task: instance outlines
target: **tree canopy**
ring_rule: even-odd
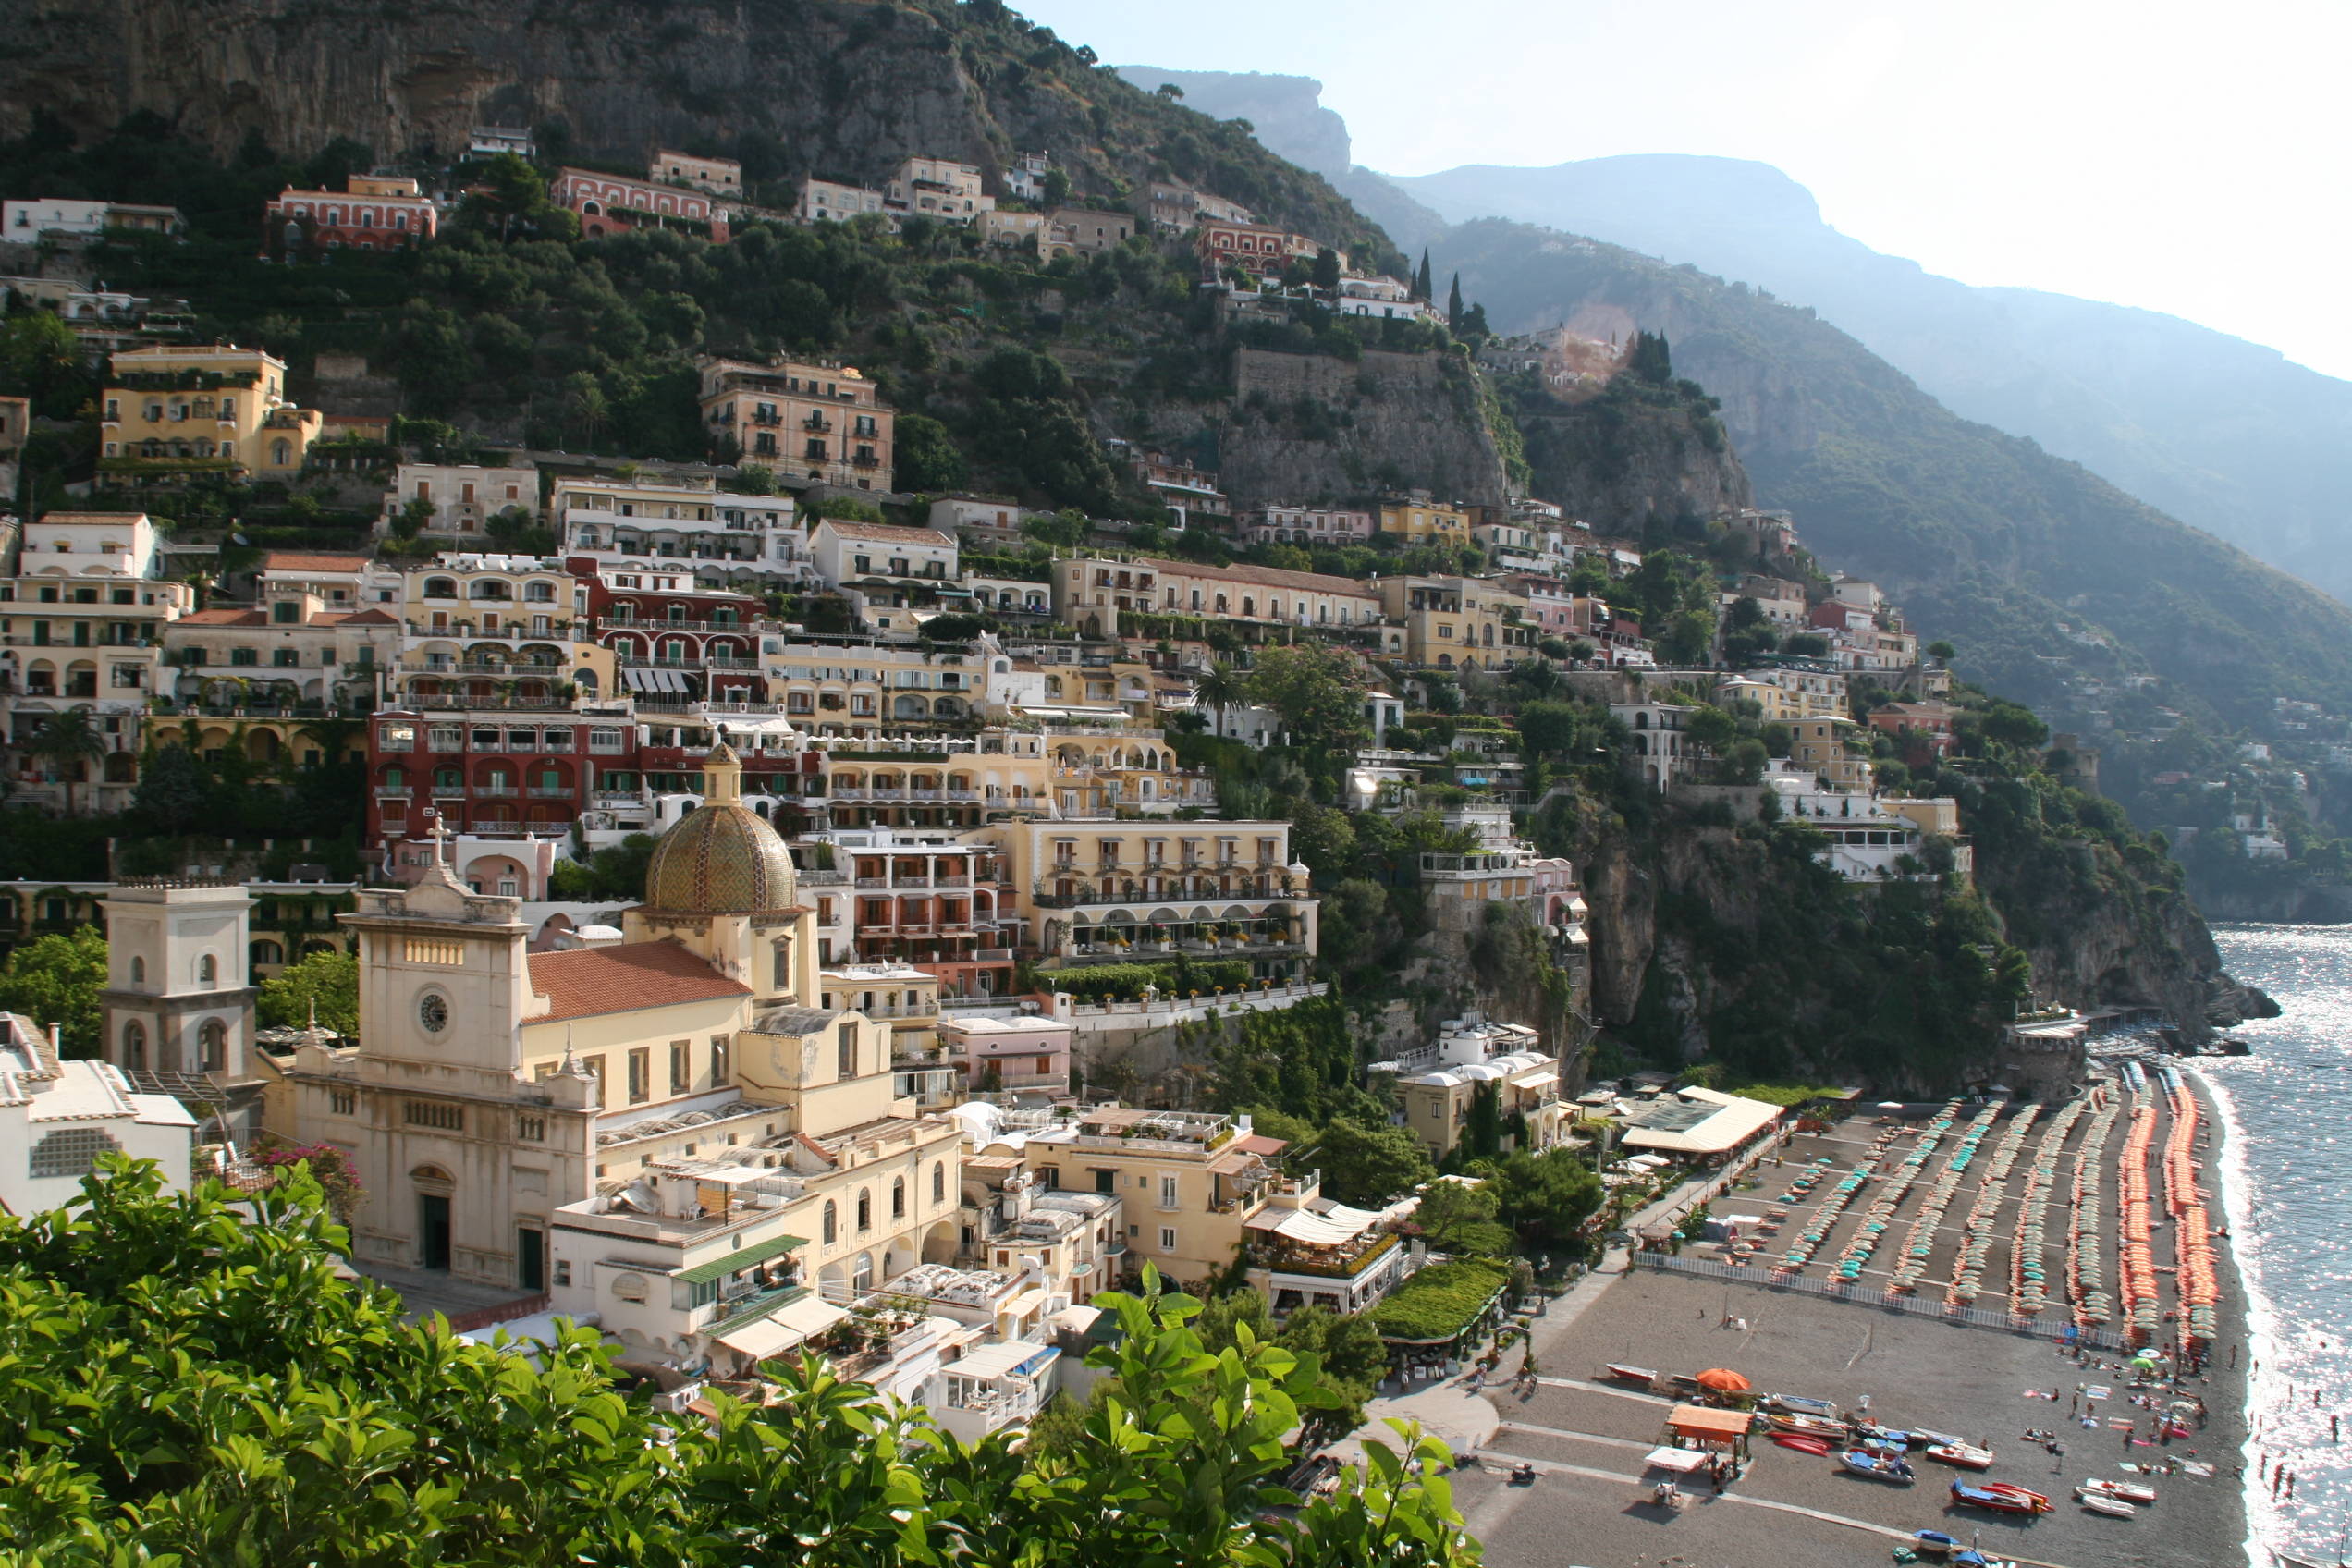
[[[457,1339],[442,1321],[403,1323],[397,1297],[337,1274],[347,1242],[304,1166],[250,1198],[212,1184],[173,1195],[152,1167],[108,1158],[69,1209],[0,1220],[0,1355],[10,1368],[0,1413],[0,1568],[79,1564],[548,1567],[594,1562],[670,1568],[714,1563],[1137,1565],[1453,1566],[1479,1560],[1451,1503],[1444,1446],[1406,1431],[1330,1496],[1303,1502],[1276,1485],[1292,1459],[1283,1437],[1345,1398],[1317,1362],[1243,1329],[1214,1352],[1192,1325],[1200,1303],[1158,1290],[1096,1296],[1121,1332],[1089,1359],[1119,1390],[1034,1456],[1006,1433],[966,1445],[913,1408],[834,1378],[815,1357],[781,1372],[784,1401],[759,1410],[715,1393],[716,1422],[657,1416],[616,1386],[610,1354],[594,1330],[567,1325],[533,1356]]]
[[[358,960],[352,953],[328,951],[311,954],[262,984],[255,1011],[263,1026],[297,1028],[308,1026],[314,1003],[318,1026],[338,1035],[352,1035],[358,1034]]]
[[[89,1058],[100,1055],[103,1011],[99,998],[107,984],[108,948],[104,937],[94,926],[83,925],[68,933],[50,933],[15,949],[0,971],[0,1010],[20,1013],[41,1027],[60,1023],[62,1049],[67,1058]]]

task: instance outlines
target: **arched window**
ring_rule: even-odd
[[[423,588],[423,596],[427,598],[453,598],[457,596],[456,583],[454,579],[444,577],[433,577],[425,580]]]
[[[862,1232],[871,1229],[872,1212],[872,1201],[870,1190],[861,1189],[857,1201],[857,1230]]]
[[[144,1072],[147,1069],[147,1039],[145,1028],[141,1023],[134,1021],[126,1024],[123,1034],[122,1066],[131,1072]]]
[[[205,954],[199,958],[197,968],[197,978],[200,984],[211,985],[216,982],[217,974],[217,961],[212,954]]]
[[[146,978],[146,969],[143,957],[132,956],[129,965],[129,978],[133,985],[144,985]]]
[[[199,1037],[199,1072],[212,1072],[225,1070],[227,1028],[219,1020],[208,1020],[201,1026]]]
[[[935,1162],[932,1173],[932,1200],[935,1205],[945,1201],[945,1168],[943,1162]]]
[[[893,1219],[900,1219],[906,1217],[906,1184],[903,1178],[897,1178],[893,1180],[891,1207]]]
[[[524,597],[527,601],[534,603],[552,603],[556,596],[553,585],[541,582],[532,582],[526,585]]]
[[[824,1205],[822,1214],[822,1243],[827,1245],[834,1244],[838,1239],[838,1207],[833,1200],[827,1199]]]
[[[288,440],[281,438],[275,441],[272,446],[272,466],[282,468],[289,465],[291,459],[291,446]]]
[[[89,1127],[72,1127],[51,1133],[31,1149],[29,1170],[30,1178],[78,1178],[92,1173],[99,1155],[121,1152],[121,1146],[105,1130]]]

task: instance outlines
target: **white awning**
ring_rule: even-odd
[[[717,1342],[757,1359],[766,1359],[790,1349],[834,1326],[850,1315],[847,1310],[811,1295],[790,1302],[766,1316],[717,1337]]]
[[[1357,1239],[1378,1219],[1379,1214],[1332,1203],[1324,1213],[1303,1208],[1284,1210],[1265,1209],[1245,1222],[1245,1228],[1271,1232],[1307,1245],[1343,1245]]]
[[[1692,1473],[1705,1466],[1709,1462],[1710,1454],[1701,1451],[1661,1447],[1653,1450],[1646,1457],[1645,1464],[1649,1467],[1661,1468],[1680,1474]]]

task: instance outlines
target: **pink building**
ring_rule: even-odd
[[[1270,505],[1250,518],[1243,531],[1250,542],[1308,545],[1338,545],[1366,542],[1374,532],[1374,518],[1368,510]]]
[[[1059,1094],[1070,1090],[1071,1043],[1075,1030],[1070,1023],[1043,1016],[1027,1015],[1012,1018],[944,1016],[938,1031],[950,1057],[962,1063],[971,1090],[1036,1091]]]
[[[551,191],[552,201],[579,214],[583,235],[595,236],[644,226],[671,228],[700,235],[718,244],[728,241],[729,215],[727,207],[702,191],[574,168],[563,168]]]

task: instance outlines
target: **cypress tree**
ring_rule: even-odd
[[[1428,251],[1426,247],[1414,280],[1414,296],[1425,301],[1432,300],[1433,281],[1431,263]]]
[[[1450,330],[1458,330],[1462,321],[1464,307],[1458,271],[1452,277],[1447,310],[1447,321]]]

